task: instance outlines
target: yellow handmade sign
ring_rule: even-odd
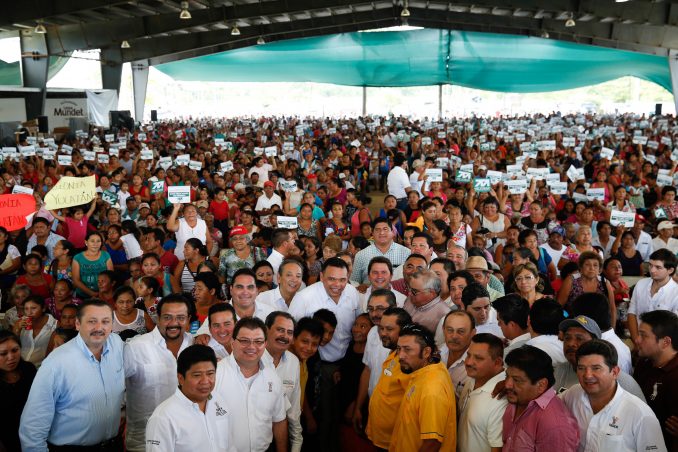
[[[50,210],[81,205],[91,202],[96,196],[96,181],[94,175],[86,177],[72,177],[64,176],[58,182],[45,196],[45,207]]]

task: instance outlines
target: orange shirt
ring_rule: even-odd
[[[410,381],[400,406],[389,449],[390,452],[409,452],[419,450],[424,440],[435,440],[441,443],[440,451],[447,452],[454,452],[456,448],[456,405],[454,392],[446,367],[441,363],[428,365],[412,373]]]
[[[366,434],[375,446],[384,449],[388,449],[402,399],[410,380],[410,375],[402,373],[396,352],[392,351],[382,365],[382,373],[369,401],[369,413]]]

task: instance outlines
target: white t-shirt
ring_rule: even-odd
[[[406,171],[401,167],[394,167],[389,173],[387,178],[387,182],[388,190],[389,194],[394,196],[398,199],[407,197],[407,193],[405,189],[411,186],[410,180],[408,176]]]
[[[264,163],[261,167],[255,166],[250,169],[248,173],[248,177],[252,175],[252,173],[256,173],[259,175],[259,179],[256,185],[262,187],[264,183],[269,180],[268,174],[270,173],[268,172],[273,170],[272,164]]]
[[[179,221],[179,229],[175,232],[176,242],[176,247],[174,253],[179,260],[184,260],[184,246],[187,240],[191,238],[197,238],[204,244],[206,244],[207,232],[207,227],[205,221],[198,218],[195,227],[191,228],[183,217]]]
[[[540,246],[544,251],[548,253],[554,263],[554,264],[558,263],[563,253],[567,247],[563,245],[560,250],[556,250],[551,247],[548,243],[546,243]],[[560,272],[558,269],[556,265],[556,274],[560,276]]]

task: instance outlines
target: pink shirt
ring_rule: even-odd
[[[554,389],[550,388],[539,397],[529,402],[527,409],[515,420],[516,405],[508,404],[503,417],[503,451],[518,452],[544,450],[551,452],[576,452],[579,441],[579,430],[577,422],[564,404],[556,395]]]
[[[79,222],[71,217],[65,217],[65,222],[68,228],[68,235],[67,240],[73,244],[75,248],[85,248],[85,239],[87,232],[88,216],[84,215]]]

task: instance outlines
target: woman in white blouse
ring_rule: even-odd
[[[23,307],[23,314],[13,327],[15,334],[19,335],[21,340],[21,356],[24,361],[30,362],[38,368],[45,358],[51,335],[57,327],[57,320],[45,311],[45,299],[36,295],[31,295],[24,300]]]

